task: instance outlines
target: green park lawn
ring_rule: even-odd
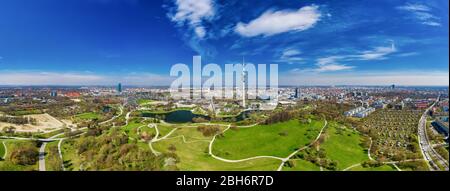
[[[175,154],[180,158],[176,165],[179,170],[201,171],[226,170],[236,171],[267,170],[276,170],[281,162],[280,160],[274,159],[257,159],[243,162],[233,163],[222,162],[222,161],[215,159],[208,154],[208,150],[209,142],[212,137],[205,137],[194,128],[185,127],[177,130],[173,134],[169,136],[169,139],[165,139],[152,144],[154,150],[165,153],[172,152],[167,149],[172,145],[176,148]],[[184,142],[181,135],[185,136],[187,143]]]
[[[357,166],[349,170],[352,171],[397,171],[394,166],[388,165],[381,165],[383,166],[375,167],[371,167],[365,168],[361,166]]]
[[[75,143],[73,140],[66,140],[62,143],[61,147],[63,158],[63,163],[65,167],[65,169],[71,171],[75,171],[79,170],[79,168],[82,162],[80,158],[77,154],[77,151]]]
[[[159,136],[161,137],[166,135],[175,128],[176,128],[176,125],[172,125],[160,124],[156,124],[159,132]]]
[[[22,145],[26,144],[30,144],[30,142],[29,141],[19,140],[9,140],[5,142],[8,152],[6,157],[4,160],[0,160],[0,171],[31,171],[38,170],[37,160],[36,158],[36,163],[32,165],[21,165],[12,163],[9,159],[10,154],[21,147]]]
[[[300,159],[296,159],[294,160],[290,160],[293,166],[289,167],[288,166],[284,166],[282,170],[285,171],[320,171],[320,167],[316,165],[315,164],[305,160]]]
[[[57,151],[58,141],[54,141],[47,144],[46,147],[45,151],[46,151],[45,159],[46,165],[46,170],[49,171],[61,171],[61,164],[62,162]]]
[[[317,121],[313,120],[310,124],[306,123],[302,124],[297,120],[290,120],[290,121],[267,125],[258,125],[247,128],[238,128],[236,131],[231,129],[224,133],[224,137],[217,138],[214,143],[213,149],[213,153],[218,156],[228,159],[240,159],[265,155],[281,157],[286,157],[297,149],[309,144],[317,137],[324,124],[324,121]]]
[[[84,113],[76,115],[75,117],[83,120],[89,120],[96,119],[100,118],[100,114],[93,112],[87,112],[89,113]]]
[[[63,133],[64,133],[64,129],[60,129],[58,130],[53,131],[45,133],[44,133],[37,135],[39,138],[49,138],[56,135]]]
[[[369,160],[366,149],[360,145],[361,141],[361,136],[357,131],[347,128],[339,126],[331,122],[325,132],[326,140],[319,146],[326,151],[326,157],[330,159],[338,162],[337,166],[340,171],[352,165],[365,161]],[[337,129],[340,128],[340,130]]]
[[[147,123],[137,121],[133,120],[130,120],[128,124],[128,125],[121,127],[121,130],[126,133],[129,137],[133,138],[137,138],[137,129],[141,126],[147,126]],[[147,127],[141,127],[144,128],[149,128]]]
[[[140,106],[148,105],[149,104],[153,102],[153,100],[145,99],[140,99],[137,101]]]
[[[3,159],[3,157],[5,153],[5,148],[3,144],[3,141],[5,141],[0,139],[0,159]]]

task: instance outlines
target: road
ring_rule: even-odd
[[[440,170],[439,166],[435,163],[437,162],[438,163],[445,168],[446,172],[447,171],[449,170],[448,166],[447,161],[434,150],[433,146],[430,142],[428,138],[426,130],[427,114],[435,105],[439,101],[440,97],[440,95],[435,102],[428,108],[425,111],[422,115],[419,121],[418,130],[419,145],[424,158],[428,163],[427,163],[430,170],[434,171],[435,170]]]
[[[39,171],[46,171],[45,162],[45,148],[47,143],[46,142],[42,143],[42,144],[39,150]]]

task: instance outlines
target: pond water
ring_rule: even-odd
[[[209,120],[209,117],[204,115],[195,114],[193,113],[189,110],[177,110],[170,112],[161,114],[155,113],[143,113],[142,116],[145,117],[157,117],[169,123],[183,123],[192,122],[192,119],[196,117],[201,117]]]
[[[210,119],[210,117],[205,115],[195,114],[193,113],[189,110],[177,110],[171,112],[159,114],[157,113],[150,113],[152,112],[146,113],[142,113],[143,118],[144,117],[157,117],[169,123],[183,123],[192,122],[192,119],[197,117],[201,117],[208,120]],[[247,110],[242,112],[238,115],[235,117],[236,121],[241,121],[247,118],[249,114],[254,111]],[[230,119],[233,117],[225,117],[227,118],[222,118],[225,119]]]

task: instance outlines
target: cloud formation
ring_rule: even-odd
[[[246,24],[241,22],[238,23],[235,28],[235,32],[242,36],[247,37],[252,37],[261,35],[266,36],[270,36],[286,32],[293,31],[303,31],[308,29],[312,27],[320,20],[321,15],[317,5],[312,5],[310,6],[305,6],[295,11],[290,10],[272,11],[267,11],[257,18],[253,20]]]
[[[373,48],[375,49],[364,51],[359,55],[349,56],[351,57],[355,57],[356,59],[363,60],[375,60],[386,59],[386,57],[385,56],[395,52],[397,51],[393,42],[390,47],[386,46],[387,47],[382,46]]]
[[[293,48],[286,48],[288,49],[284,49],[280,54],[281,54],[279,60],[276,60],[276,62],[282,62],[290,64],[298,63],[299,62],[304,61],[304,60],[301,56],[300,58],[301,53],[302,52],[297,49]]]
[[[316,59],[316,68],[311,69],[307,69],[304,71],[319,72],[339,71],[346,70],[350,70],[355,68],[355,66],[349,66],[340,62],[360,60],[358,61],[376,60],[380,60],[387,59],[387,56],[393,53],[398,52],[393,42],[390,46],[381,46],[375,47],[370,50],[361,51],[356,54],[340,55],[336,55],[323,57]]]
[[[430,26],[442,26],[439,22],[440,18],[436,16],[433,15],[432,12],[431,8],[425,5],[417,3],[407,3],[404,5],[396,7],[397,9],[411,13],[415,19],[419,21],[422,24]]]
[[[212,19],[215,15],[215,11],[212,0],[176,0],[175,3],[177,7],[175,15],[170,16],[172,20],[180,25],[187,24],[194,32],[198,38],[203,39],[206,35],[206,30],[203,24],[204,21],[208,21]]]

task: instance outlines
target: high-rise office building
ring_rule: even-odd
[[[55,91],[51,91],[50,96],[53,97],[57,97],[57,92]]]
[[[117,89],[117,93],[121,93],[122,91],[122,84],[120,83],[118,83]]]

